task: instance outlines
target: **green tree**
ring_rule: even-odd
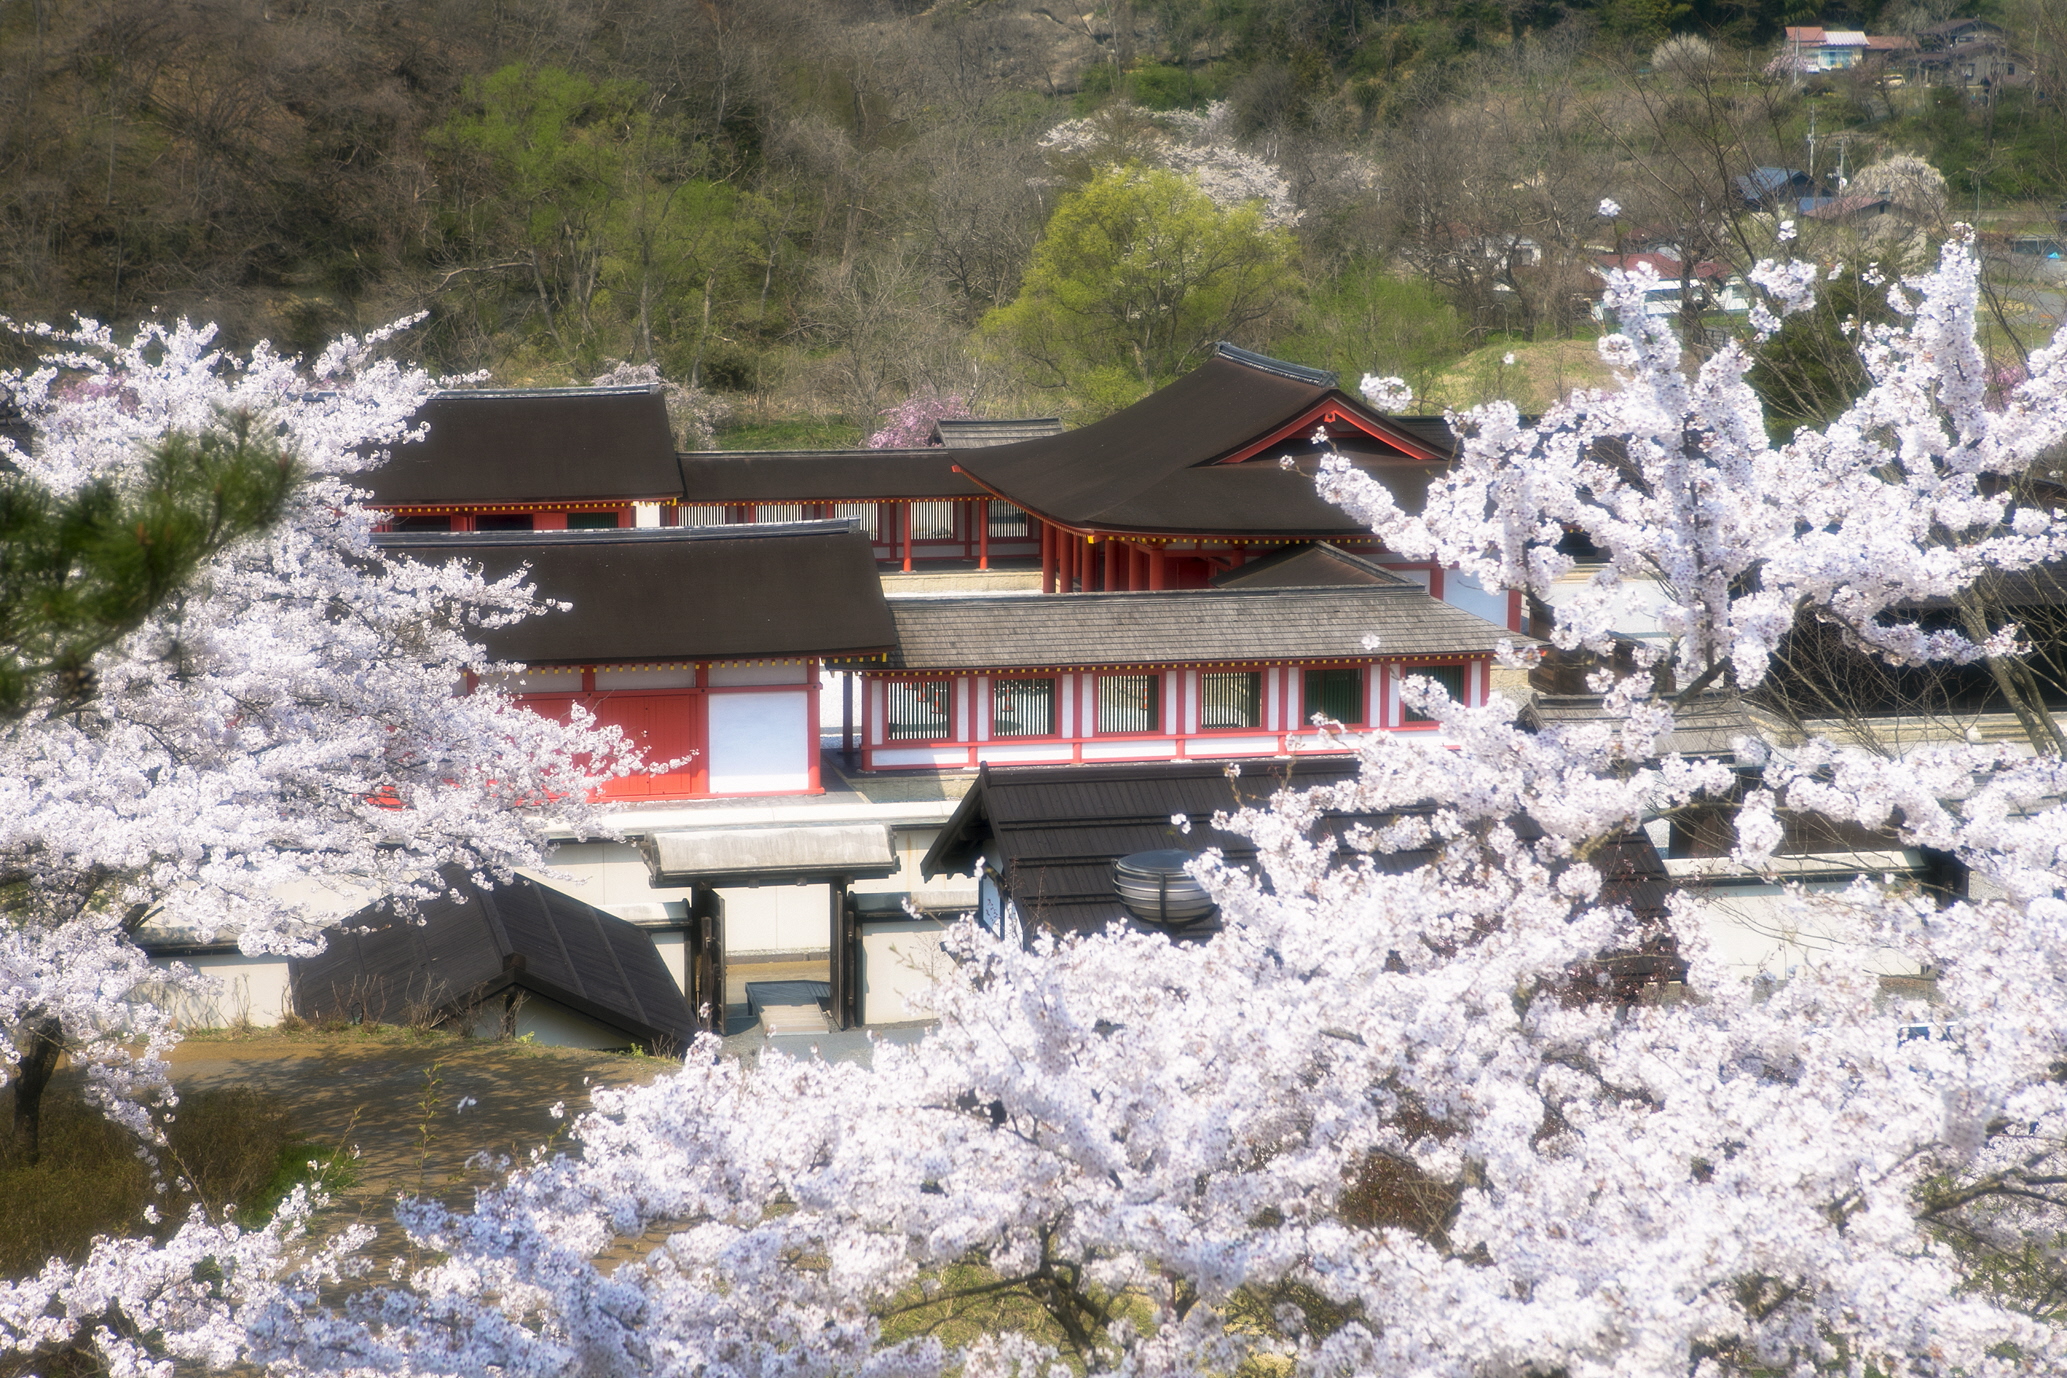
[[[1292,234],[1266,225],[1259,203],[1221,208],[1189,179],[1174,172],[1128,167],[1108,170],[1060,201],[1034,253],[1017,299],[987,316],[984,330],[1025,359],[1038,386],[1069,389],[1087,411],[1108,412],[1183,372],[1220,340],[1239,336],[1281,311],[1299,287]]]
[[[1354,261],[1331,280],[1315,289],[1297,311],[1291,333],[1271,343],[1271,352],[1283,359],[1329,369],[1352,381],[1367,372],[1402,376],[1420,397],[1429,395],[1433,379],[1462,360],[1471,350],[1469,331],[1456,309],[1426,280],[1405,275],[1374,259]]]
[[[253,432],[250,417],[232,416],[199,436],[172,432],[154,447],[134,487],[102,479],[67,492],[56,492],[14,469],[0,475],[0,718],[15,719],[39,705],[75,708],[92,697],[94,656],[137,628],[220,550],[273,524],[297,479],[297,468],[275,440]],[[13,412],[13,398],[0,389],[0,412]]]
[[[500,305],[576,373],[592,372],[607,355],[668,362],[695,376],[713,329],[713,310],[732,299],[749,263],[761,261],[731,187],[697,176],[706,160],[702,149],[661,112],[645,86],[633,81],[596,81],[558,68],[512,65],[467,86],[467,106],[431,134],[431,144],[451,159],[463,184],[450,232],[459,259],[452,275],[474,274],[501,297]]]

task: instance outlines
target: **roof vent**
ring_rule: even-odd
[[[1294,364],[1242,349],[1224,341],[1215,345],[1215,356],[1252,368],[1292,380],[1316,386],[1333,388],[1339,386],[1339,376],[1336,372]]]
[[[1174,849],[1139,852],[1114,862],[1114,884],[1125,908],[1144,922],[1177,928],[1210,916],[1218,906],[1185,867],[1194,859],[1191,853]]]

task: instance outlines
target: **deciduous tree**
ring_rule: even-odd
[[[593,782],[626,770],[633,755],[617,732],[556,724],[468,682],[494,670],[469,635],[537,612],[521,577],[490,583],[468,568],[386,560],[351,479],[403,441],[432,380],[381,358],[390,332],[341,341],[305,368],[262,347],[246,359],[212,350],[211,331],[180,323],[121,340],[99,327],[49,334],[50,363],[6,378],[38,433],[20,477],[70,502],[99,493],[124,510],[161,501],[167,456],[215,456],[225,484],[238,475],[238,444],[290,460],[301,481],[264,499],[282,512],[274,530],[183,544],[192,575],[78,668],[98,689],[83,699],[63,680],[25,681],[32,693],[0,734],[0,1065],[15,1083],[17,1128],[34,1136],[37,1098],[61,1050],[90,1065],[98,1098],[143,1133],[151,1132],[137,1101],[166,1093],[156,1056],[172,1034],[140,989],[157,975],[132,944],[147,920],[207,939],[230,934],[250,953],[311,951],[342,910],[385,899],[402,905],[438,892],[443,866],[496,876],[543,859],[554,826],[597,827],[585,799]],[[33,641],[7,647],[32,660]]]

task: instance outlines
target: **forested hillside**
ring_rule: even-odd
[[[626,360],[714,393],[747,434],[780,442],[773,418],[809,418],[838,435],[917,393],[988,409],[1106,410],[1188,366],[1217,337],[1340,369],[1387,368],[1451,397],[1485,389],[1505,345],[1586,333],[1595,254],[1664,240],[1693,257],[1743,261],[1770,230],[1731,201],[1730,180],[1757,165],[1803,166],[1813,117],[1825,168],[1920,154],[1948,181],[1935,206],[2021,224],[2067,196],[2063,16],[2046,0],[1836,0],[1816,12],[1790,0],[1111,0],[1101,6],[789,0],[8,0],[0,4],[0,311],[17,320],[183,314],[220,321],[233,344],[266,336],[297,349],[423,310],[414,346],[434,368],[538,383],[585,381]],[[1767,72],[1782,23],[1823,20],[1897,34],[1977,11],[2003,24],[2039,67],[2035,82],[1978,100],[1903,84],[1884,67],[1802,83]]]

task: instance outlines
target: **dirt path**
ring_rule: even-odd
[[[382,1228],[396,1194],[425,1192],[464,1206],[487,1175],[464,1164],[482,1151],[520,1158],[551,1139],[588,1106],[591,1087],[649,1082],[676,1066],[671,1060],[636,1059],[581,1050],[448,1040],[416,1044],[361,1043],[316,1037],[305,1042],[274,1036],[248,1040],[191,1040],[178,1045],[170,1058],[175,1084],[183,1090],[242,1085],[272,1093],[292,1108],[296,1131],[315,1145],[355,1147],[357,1181],[338,1202],[334,1218],[359,1218]],[[549,1109],[564,1103],[568,1118],[555,1121]]]

